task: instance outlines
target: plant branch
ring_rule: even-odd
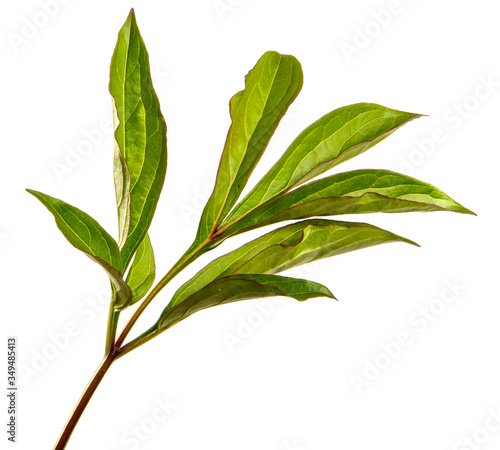
[[[109,352],[101,362],[88,384],[79,400],[69,418],[64,428],[55,445],[54,450],[61,450],[65,449],[73,431],[91,398],[107,371],[118,355],[114,352]]]
[[[53,450],[61,450],[65,449],[73,431],[91,398],[109,368],[114,361],[153,338],[157,329],[153,326],[133,341],[122,347],[124,341],[132,328],[142,313],[153,299],[163,288],[172,279],[181,271],[193,261],[202,254],[207,241],[196,246],[192,245],[179,260],[170,270],[158,283],[144,300],[126,324],[119,337],[115,343],[116,331],[120,312],[115,310],[112,301],[109,312],[106,345],[106,355],[98,367],[79,400],[65,426]]]

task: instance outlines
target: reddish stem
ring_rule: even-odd
[[[107,371],[117,356],[115,352],[110,352],[101,362],[88,384],[74,409],[67,422],[53,450],[61,450],[65,449],[73,431],[91,398]]]

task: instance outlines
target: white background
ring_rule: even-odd
[[[168,174],[151,232],[160,277],[191,243],[203,205],[209,194],[229,123],[228,100],[243,87],[244,76],[266,49],[295,55],[304,67],[304,86],[248,184],[253,185],[304,127],[334,108],[362,101],[429,115],[404,127],[377,147],[339,167],[340,171],[358,168],[384,168],[403,172],[432,183],[475,212],[477,217],[448,213],[357,216],[350,219],[368,221],[419,242],[422,248],[399,244],[376,247],[325,260],[292,273],[326,284],[340,300],[243,302],[198,313],[115,364],[104,379],[74,433],[68,449],[129,449],[306,450],[383,448],[387,450],[496,449],[500,442],[498,243],[498,195],[500,82],[498,9],[496,1],[423,0],[329,1],[199,0],[183,1],[65,0],[45,13],[42,0],[4,2],[0,21],[2,40],[1,98],[2,156],[0,167],[0,264],[2,307],[2,338],[18,336],[20,379],[18,445],[8,445],[3,431],[1,448],[50,449],[103,352],[107,309],[98,301],[108,295],[107,279],[102,270],[70,246],[58,231],[50,214],[23,190],[28,187],[59,197],[91,214],[114,236],[117,228],[112,177],[112,135],[105,124],[111,117],[107,73],[117,34],[132,5],[149,52],[157,90],[168,127]],[[177,287],[210,259],[208,254],[165,289],[138,324],[137,331],[151,325]],[[218,248],[214,253],[223,254],[252,236],[247,234]],[[398,346],[403,332],[406,347]]]

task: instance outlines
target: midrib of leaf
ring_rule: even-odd
[[[272,182],[261,197],[261,203],[257,204],[240,216],[237,216],[234,220],[223,223],[221,227],[217,230],[219,234],[244,218],[256,209],[264,205],[280,198],[287,194],[291,188],[300,184],[308,175],[319,167],[326,165],[337,159],[342,152],[342,150],[340,150],[337,156],[323,162],[316,166],[290,186],[290,183],[274,196],[264,200],[262,200],[270,189],[272,185]],[[347,148],[344,150],[360,145],[368,145],[383,137],[384,135],[388,135],[406,123],[394,126],[382,135]],[[341,149],[342,149],[346,142],[362,129],[366,124],[354,133],[349,136],[349,138],[345,139]],[[324,136],[326,126],[323,126],[323,137],[319,143],[314,147],[317,148],[325,141]],[[348,121],[351,122],[363,114],[367,114],[370,112],[361,112]],[[292,151],[286,158],[279,170],[281,170],[285,164],[293,154]],[[304,141],[311,133],[318,130],[313,130],[304,137]],[[334,133],[335,136],[347,123]],[[304,156],[297,166],[297,169],[305,158]],[[370,123],[376,120],[380,120],[380,117],[369,122]],[[292,179],[293,175],[288,179]],[[232,211],[236,211],[237,205],[236,208]],[[306,157],[310,155],[311,151]]]

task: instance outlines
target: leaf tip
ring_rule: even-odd
[[[26,191],[30,194],[37,198],[40,198],[41,194],[40,192],[35,190],[26,188]]]
[[[403,242],[417,247],[421,247],[419,244],[407,238],[400,236],[396,234],[392,233],[394,237],[393,242]]]
[[[461,205],[458,206],[460,206],[460,210],[456,211],[465,214],[471,215],[474,216],[478,216],[478,214],[477,214],[471,210]]]
[[[467,208],[461,204],[450,198],[449,199],[452,203],[451,207],[445,208],[449,211],[455,212],[458,213],[470,215],[477,216],[477,214],[471,210]]]
[[[410,122],[417,119],[424,117],[428,117],[429,116],[425,114],[415,113],[407,113],[407,118],[408,116],[406,123]]]
[[[321,292],[323,297],[332,298],[330,299],[338,300],[330,290],[329,288],[323,285],[319,285],[321,286]]]
[[[405,111],[398,110],[392,110],[397,112],[396,113],[400,115],[402,121],[404,121],[399,125],[401,126],[410,122],[416,119],[418,119],[422,117],[427,117],[427,115],[418,113],[414,113]]]
[[[400,237],[402,238],[400,238],[401,241],[409,244],[420,248],[421,246],[421,245],[409,239],[405,238]]]
[[[123,28],[127,33],[130,32],[130,29],[135,28],[137,28],[137,24],[134,7],[133,9],[132,7],[131,9],[124,24]]]

